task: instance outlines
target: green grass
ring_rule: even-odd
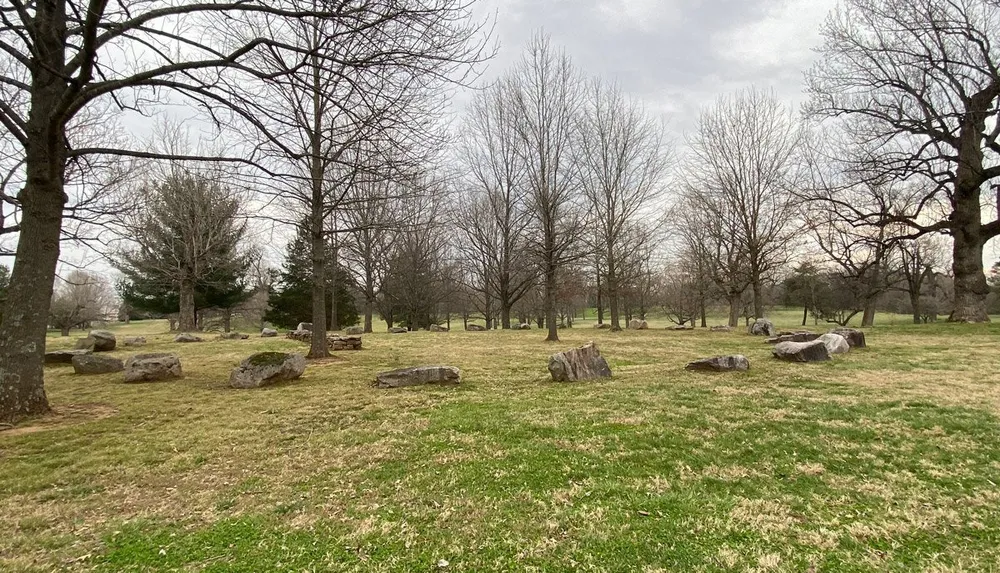
[[[177,352],[183,360],[184,380],[126,386],[117,375],[77,377],[66,367],[47,368],[47,389],[58,414],[0,436],[0,571],[432,571],[445,559],[448,571],[1000,571],[1000,376],[995,372],[1000,326],[909,325],[881,320],[867,333],[871,347],[818,365],[773,362],[767,345],[740,332],[597,332],[584,323],[561,332],[563,343],[545,344],[539,332],[365,334],[365,349],[310,364],[302,380],[261,390],[229,390],[228,371],[253,352],[304,350],[306,345],[278,338],[175,344],[160,322],[135,323],[116,329],[121,335],[145,335],[150,343],[137,352]],[[552,384],[545,369],[548,354],[595,339],[616,375],[611,381]],[[424,364],[455,365],[463,370],[462,386],[376,390],[369,385],[378,371]],[[732,351],[748,355],[753,368],[746,374],[708,375],[683,371],[687,360]],[[779,327],[794,327],[799,314],[775,312]],[[72,340],[52,336],[50,348],[71,347]]]

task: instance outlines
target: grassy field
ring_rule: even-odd
[[[0,433],[0,570],[7,571],[575,571],[795,571],[1000,572],[1000,376],[997,361],[1000,326],[909,325],[882,319],[868,334],[870,347],[822,364],[798,365],[773,361],[767,345],[742,333],[648,331],[608,333],[581,326],[562,332],[563,343],[545,344],[540,332],[366,334],[365,350],[311,363],[302,380],[261,390],[239,391],[226,387],[229,370],[252,351],[305,349],[281,338],[174,345],[162,322],[132,323],[118,333],[150,337],[144,350],[180,353],[186,377],[180,381],[126,386],[118,375],[78,377],[65,367],[47,368],[46,384],[57,415]],[[545,369],[548,354],[590,341],[596,340],[616,374],[607,382],[552,384]],[[462,386],[376,390],[369,385],[379,370],[422,364],[451,364],[463,370]],[[705,375],[682,370],[691,359],[734,351],[748,355],[753,367],[747,374]],[[796,312],[780,314],[781,326],[794,326]],[[72,341],[53,337],[50,348],[68,347]]]

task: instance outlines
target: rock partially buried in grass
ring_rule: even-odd
[[[112,351],[116,348],[117,342],[115,334],[109,331],[101,330],[94,330],[89,333],[89,338],[94,339],[94,352],[107,352]]]
[[[391,334],[400,334],[407,333],[409,329],[402,327],[392,327],[387,330]]]
[[[45,353],[44,364],[71,364],[74,357],[78,356],[89,355],[92,351],[88,349],[77,349],[73,350],[60,350],[50,351]]]
[[[608,323],[600,323],[593,326],[595,329],[602,330],[607,330],[611,329],[611,325]]]
[[[374,386],[378,388],[395,388],[429,384],[448,385],[458,385],[461,381],[461,374],[458,368],[446,366],[422,366],[395,370],[377,374]]]
[[[449,332],[450,329],[448,327],[439,325],[437,324],[432,324],[427,328],[431,332]]]
[[[218,338],[221,340],[244,340],[249,339],[250,336],[251,335],[237,332],[221,333]]]
[[[851,348],[846,338],[840,334],[834,333],[828,333],[821,336],[817,340],[825,344],[830,355],[843,354],[848,353]]]
[[[145,337],[125,337],[123,340],[123,346],[127,347],[131,347],[144,346],[147,342]]]
[[[749,370],[750,366],[749,360],[743,355],[726,355],[701,359],[691,362],[686,366],[686,370],[695,371],[712,372],[745,371]]]
[[[569,381],[579,381],[610,377],[612,373],[607,361],[601,356],[598,347],[591,341],[585,346],[552,355],[549,359],[548,368],[553,380],[558,382]]]
[[[628,328],[631,330],[648,330],[648,322],[644,320],[636,319],[632,319],[629,323]]]
[[[163,353],[137,354],[127,359],[124,365],[124,382],[131,383],[151,382],[180,378],[183,376],[179,357],[175,354]]]
[[[352,336],[362,335],[364,332],[364,328],[361,326],[351,326],[344,329],[345,335]]]
[[[488,330],[485,326],[474,324],[470,324],[466,326],[466,331],[475,332],[484,332]]]
[[[231,372],[229,385],[234,388],[246,389],[260,387],[296,379],[302,376],[306,368],[306,358],[302,355],[277,352],[262,352],[250,356],[242,361],[240,365]]]
[[[264,338],[277,337],[279,333],[275,330],[270,328],[263,328],[260,337]]]
[[[203,338],[187,333],[181,333],[174,337],[174,342],[179,343],[190,343],[203,342]]]
[[[847,341],[851,348],[866,348],[865,332],[856,329],[846,328],[837,328],[830,331],[832,332],[830,333],[842,335]]]
[[[117,358],[92,354],[85,354],[72,357],[72,363],[75,373],[79,375],[85,375],[104,374],[124,371],[124,365],[123,361]]]
[[[710,329],[711,332],[730,332],[734,329],[726,325],[719,325],[717,326],[712,326]]]
[[[783,342],[776,344],[772,352],[773,356],[781,360],[796,362],[814,362],[830,360],[830,355],[826,345],[822,341],[816,340],[816,341],[800,343],[796,342]]]

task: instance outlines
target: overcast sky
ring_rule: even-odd
[[[837,0],[480,0],[483,13],[495,13],[500,53],[490,65],[487,77],[495,77],[517,60],[534,32],[543,28],[555,45],[565,48],[583,72],[619,81],[626,91],[642,97],[651,109],[663,113],[677,136],[692,126],[699,109],[721,95],[751,85],[774,89],[782,100],[792,104],[802,101],[802,74],[814,57],[812,49],[820,43],[819,27]]]

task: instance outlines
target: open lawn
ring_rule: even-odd
[[[68,367],[48,367],[45,381],[57,415],[0,434],[0,570],[7,571],[594,571],[900,571],[1000,571],[1000,326],[906,325],[903,318],[867,332],[870,347],[819,365],[774,362],[761,339],[735,333],[650,331],[610,333],[583,326],[561,332],[563,343],[545,344],[540,332],[366,334],[364,350],[310,365],[301,381],[260,390],[231,390],[226,383],[230,369],[254,350],[305,350],[305,345],[277,338],[175,345],[161,322],[135,323],[118,331],[151,338],[142,352],[172,351],[181,355],[186,378],[180,382],[122,385],[119,374],[77,378]],[[595,339],[616,375],[604,382],[557,384],[547,378],[547,355]],[[422,364],[452,364],[463,370],[462,386],[377,390],[369,386],[377,371]],[[753,368],[746,374],[706,375],[683,371],[687,360],[735,351],[749,356]],[[792,327],[797,314],[789,310],[778,326]],[[69,347],[71,341],[54,337],[49,348]]]

